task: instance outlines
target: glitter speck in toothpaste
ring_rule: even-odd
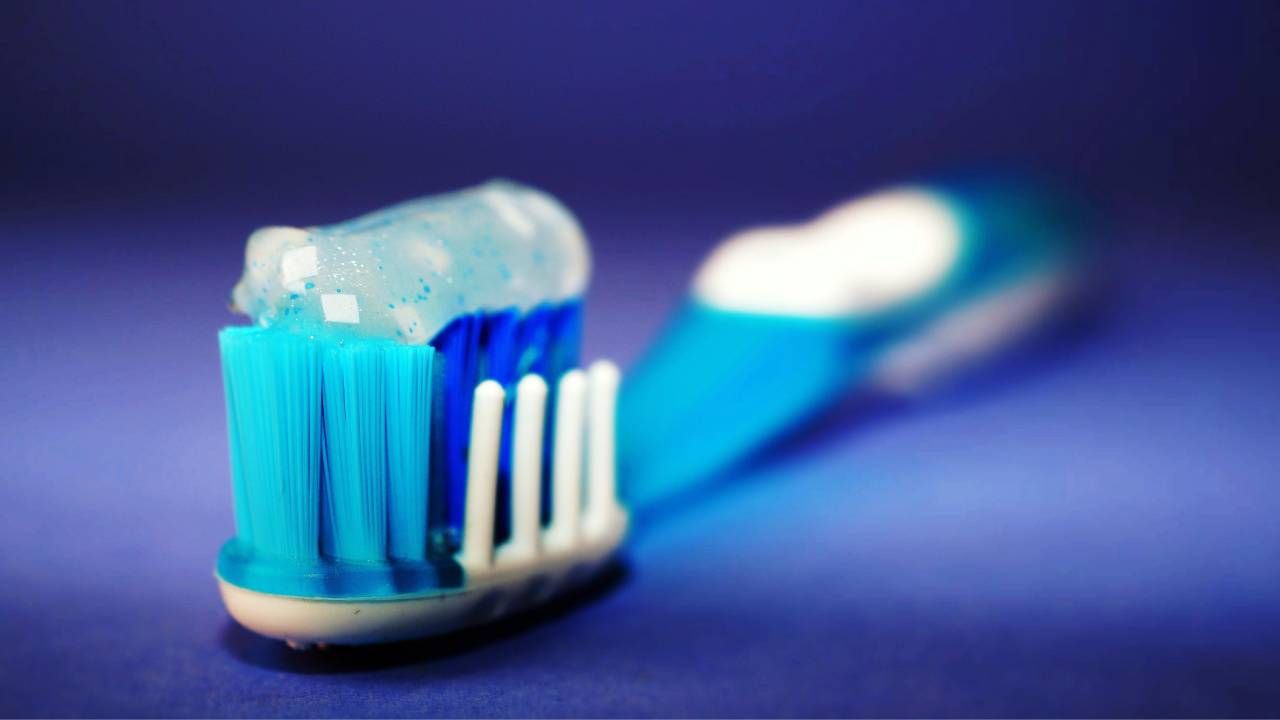
[[[306,333],[347,335],[412,344],[426,343],[460,313],[479,310],[530,309],[540,304],[578,298],[584,291],[589,273],[589,251],[581,229],[571,214],[552,197],[531,187],[505,181],[493,181],[474,188],[406,202],[337,224],[304,228],[271,226],[254,232],[247,243],[244,273],[232,292],[233,305],[260,326]]]

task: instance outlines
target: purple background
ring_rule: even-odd
[[[1274,4],[950,2],[699,6],[659,2],[631,8],[541,3],[537,8],[300,4],[11,3],[0,6],[0,302],[4,412],[0,413],[0,715],[180,715],[1274,715],[1280,713],[1280,506],[1277,360],[1280,104]],[[1100,209],[1109,290],[1105,308],[989,378],[917,408],[846,406],[750,469],[685,503],[645,511],[624,570],[580,600],[494,628],[396,648],[297,655],[236,628],[223,613],[210,575],[216,550],[232,528],[216,339],[246,234],[259,224],[332,222],[395,200],[503,175],[549,188],[579,213],[596,249],[585,353],[632,362],[680,296],[698,259],[723,234],[749,223],[800,219],[847,195],[894,179],[985,166],[1034,170],[1077,187]]]

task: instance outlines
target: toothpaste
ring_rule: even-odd
[[[586,287],[590,268],[589,250],[577,220],[553,197],[534,188],[506,181],[492,181],[475,188],[409,201],[338,224],[309,227],[266,227],[253,233],[247,243],[243,275],[232,291],[232,307],[262,326],[309,334],[387,340],[413,345],[428,343],[456,317],[480,312],[521,311],[580,298]]]

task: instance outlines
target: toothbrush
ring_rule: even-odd
[[[244,627],[296,647],[387,642],[448,632],[520,611],[588,580],[608,564],[627,533],[628,513],[617,499],[614,448],[618,369],[604,360],[577,370],[581,301],[589,264],[585,240],[573,216],[546,194],[514,183],[494,182],[470,190],[414,201],[336,225],[308,228],[265,228],[249,238],[244,275],[233,291],[233,305],[253,318],[254,326],[225,328],[219,336],[227,403],[236,533],[219,554],[216,576],[227,611]]]
[[[748,230],[730,237],[712,251],[695,276],[689,298],[624,383],[619,402],[619,459],[625,495],[633,508],[656,503],[728,469],[857,388],[913,397],[982,361],[1029,332],[1073,295],[1079,258],[1072,241],[1069,218],[1048,197],[1010,185],[974,184],[900,186],[847,202],[804,224]]]

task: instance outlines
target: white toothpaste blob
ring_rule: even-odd
[[[811,317],[835,317],[874,312],[908,299],[938,283],[955,264],[961,245],[961,226],[955,210],[944,198],[923,188],[907,187],[884,191],[837,206],[806,224],[751,229],[729,237],[716,248],[700,268],[693,282],[693,295],[710,306],[736,311]]]
[[[257,325],[310,333],[344,334],[423,345],[456,316],[479,311],[527,310],[539,304],[579,298],[589,279],[589,251],[579,223],[559,202],[539,190],[506,181],[492,181],[475,188],[409,201],[338,224],[305,228],[267,227],[254,232],[247,241],[243,275],[232,291],[233,308],[250,316]]]

